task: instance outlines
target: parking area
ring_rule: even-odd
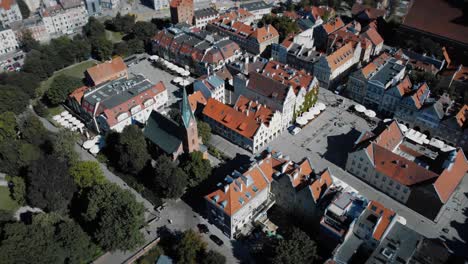
[[[151,62],[147,60],[142,61],[129,66],[129,72],[134,75],[141,74],[147,78],[155,84],[162,80],[168,91],[169,98],[168,105],[172,105],[182,98],[182,88],[173,84],[172,80],[179,76],[177,76],[170,73],[154,66],[153,66]],[[192,83],[194,79],[191,77],[186,78]]]

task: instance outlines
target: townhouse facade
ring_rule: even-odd
[[[2,27],[6,27],[10,25],[12,23],[16,21],[21,21],[23,18],[20,11],[19,7],[16,1],[14,0],[5,0],[0,2],[0,22]]]
[[[441,206],[446,203],[467,172],[468,168],[468,162],[462,150],[453,148],[449,149],[438,149],[426,144],[420,144],[410,137],[404,135],[396,121],[382,124],[371,132],[362,132],[359,138],[355,141],[355,146],[348,156],[346,166],[346,170],[386,194],[429,218],[435,218]],[[420,199],[425,199],[429,206],[419,203]]]
[[[237,43],[240,47],[253,54],[261,54],[270,44],[277,44],[279,41],[279,32],[271,25],[266,25],[262,27],[256,28],[238,20],[236,17],[233,21],[227,14],[209,22],[206,27],[207,30],[218,33],[229,38]]]
[[[5,29],[0,31],[0,55],[1,55],[16,51],[19,47],[19,46],[15,33],[10,29]]]
[[[210,8],[199,9],[194,11],[194,26],[198,28],[203,29],[205,28],[209,21],[213,20],[219,17],[219,12],[215,9],[210,7]]]
[[[172,23],[176,24],[179,23],[186,23],[191,25],[193,23],[194,13],[194,1],[192,0],[171,0],[170,3],[170,9],[171,19]]]
[[[184,67],[197,75],[203,75],[212,73],[222,68],[227,64],[233,61],[241,56],[241,52],[239,46],[234,42],[225,37],[207,32],[203,30],[199,32],[191,32],[187,29],[183,28],[171,27],[158,32],[152,41],[152,48],[154,53],[167,60],[171,61]]]
[[[203,111],[204,120],[211,126],[214,132],[228,139],[232,142],[254,153],[257,153],[267,146],[268,143],[281,134],[281,114],[278,110],[274,112],[265,106],[255,101],[253,101],[241,95],[233,107],[224,104],[212,98],[208,99],[207,103]]]
[[[71,34],[76,32],[80,30],[88,21],[88,13],[85,6],[84,2],[77,0],[62,0],[51,4],[49,3],[42,6],[39,13],[44,23],[48,33],[51,35],[62,35]]]
[[[261,74],[256,72],[251,72],[248,77],[239,74],[234,77],[234,93],[236,98],[242,95],[253,100],[257,101],[261,104],[266,106],[273,111],[279,111],[282,117],[281,124],[281,130],[284,130],[292,124],[295,110],[297,97],[292,86],[284,84]]]
[[[318,61],[314,66],[314,75],[319,81],[321,87],[329,88],[333,88],[339,80],[357,64],[360,60],[361,53],[362,49],[360,43],[355,43],[349,42],[329,55],[320,57]]]
[[[224,104],[225,102],[225,82],[216,75],[210,75],[206,76],[203,76],[194,81],[193,85],[194,89],[194,92],[200,91],[206,99],[211,98],[212,98]]]
[[[32,17],[18,21],[10,23],[10,27],[14,32],[17,39],[21,39],[23,35],[26,31],[30,32],[31,36],[36,40],[42,43],[49,41],[51,37],[49,33],[43,20],[36,16],[37,17]]]

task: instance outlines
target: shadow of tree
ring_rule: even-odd
[[[450,224],[451,227],[456,230],[460,239],[455,238],[451,240],[446,239],[445,243],[449,249],[453,252],[454,257],[454,261],[449,263],[464,263],[459,260],[468,258],[468,243],[467,245],[468,237],[468,209],[463,207],[463,213],[465,220],[463,223],[455,221],[451,221]],[[468,193],[464,193],[465,197],[468,198]],[[443,235],[442,238],[446,238]]]

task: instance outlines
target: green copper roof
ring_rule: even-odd
[[[190,124],[191,118],[194,118],[193,113],[189,104],[188,97],[185,88],[183,88],[183,97],[182,101],[181,114],[183,122],[185,127],[188,128]]]
[[[165,152],[171,154],[175,152],[179,147],[182,143],[182,140],[180,139],[179,126],[172,120],[155,111],[153,111],[150,116],[144,129],[144,134],[146,138],[147,138]]]

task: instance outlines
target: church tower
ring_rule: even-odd
[[[197,127],[197,123],[189,104],[188,97],[185,88],[183,88],[183,98],[181,108],[181,113],[183,126],[182,129],[185,133],[184,137],[185,136],[183,144],[184,152],[189,153],[194,151],[198,151],[200,149],[199,144],[198,132]]]

